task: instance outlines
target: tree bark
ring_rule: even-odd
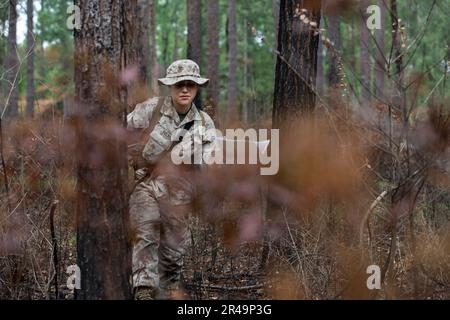
[[[138,56],[138,63],[140,79],[144,84],[148,84],[149,80],[150,72],[149,74],[150,66],[150,36],[149,32],[150,22],[150,9],[149,0],[138,0],[137,2],[138,18],[136,22],[138,25]]]
[[[35,44],[33,26],[33,10],[34,12],[33,4],[33,0],[27,0],[27,55],[27,92],[26,97],[27,95],[26,113],[28,117],[33,117],[34,111],[34,96],[35,92],[34,81],[34,58]]]
[[[367,106],[371,99],[371,85],[370,76],[371,72],[370,59],[370,48],[371,38],[369,29],[367,27],[367,22],[368,16],[366,10],[369,5],[368,0],[362,0],[360,6],[360,46],[361,50],[360,59],[361,89],[361,101],[363,106]]]
[[[207,58],[208,62],[207,69],[207,76],[210,80],[207,92],[207,103],[209,107],[207,111],[213,119],[215,118],[216,108],[218,107],[220,94],[219,77],[219,28],[220,24],[219,21],[220,17],[219,12],[219,0],[208,0],[207,10],[208,26],[207,39],[208,37],[208,51]]]
[[[166,17],[165,26],[166,31],[162,35],[162,58],[163,64],[166,68],[167,67],[169,63],[168,58],[169,38],[169,34],[168,30],[169,26],[168,27],[167,20],[169,20],[170,21],[168,17]],[[162,7],[162,11],[168,14],[169,8],[169,2],[170,1],[166,0],[164,4],[164,7]]]
[[[248,104],[249,98],[249,78],[249,59],[248,55],[249,47],[248,38],[249,30],[246,19],[244,22],[244,55],[243,78],[243,87],[244,91],[242,107],[242,118],[244,123],[247,123],[249,120],[249,102]]]
[[[187,4],[187,23],[188,27],[187,50],[187,58],[192,60],[201,66],[202,39],[201,34],[202,19],[201,12],[202,11],[201,0],[186,0]],[[201,93],[199,90],[194,102],[196,106],[201,107],[202,104]]]
[[[131,299],[131,250],[128,221],[127,158],[125,136],[121,128],[125,123],[127,97],[124,83],[130,81],[126,67],[138,63],[138,45],[135,21],[137,13],[137,1],[76,0],[75,4],[81,8],[82,29],[75,31],[75,104],[78,108],[77,112],[70,120],[77,135],[77,227],[77,263],[81,270],[81,289],[77,291],[77,299]]]
[[[339,74],[339,69],[338,71],[339,66],[338,61],[339,63],[338,55],[341,49],[340,23],[340,17],[337,13],[335,14],[331,14],[328,18],[329,24],[328,29],[329,33],[329,37],[332,43],[333,43],[334,51],[329,53],[329,68],[327,76],[328,82],[329,87],[334,89],[338,86],[340,81]]]
[[[187,0],[187,24],[188,26],[187,57],[192,60],[199,64],[201,63],[201,48],[202,44],[201,39],[201,19],[202,21],[201,12],[202,8],[201,4],[201,0]]]
[[[156,97],[159,93],[159,89],[158,85],[157,78],[159,78],[159,65],[157,60],[156,49],[156,0],[149,0],[150,20],[150,31],[149,29],[150,36],[150,54],[151,76],[151,80],[152,94]]]
[[[233,121],[237,120],[238,116],[237,107],[237,35],[236,12],[236,0],[228,0],[228,23],[227,27],[228,33],[228,57],[229,61],[228,80],[227,121]]]
[[[297,0],[293,1],[281,0],[280,7],[279,31],[278,44],[278,56],[276,66],[276,74],[274,95],[273,118],[274,127],[279,127],[288,119],[293,121],[298,117],[304,115],[311,114],[315,107],[316,99],[314,88],[316,82],[317,62],[317,53],[319,41],[319,35],[314,33],[308,25],[302,22],[296,12],[303,8],[308,10],[308,19],[320,25],[320,14],[321,6],[320,1],[306,0]]]
[[[18,102],[19,96],[18,92],[19,64],[17,53],[17,4],[17,0],[9,0],[8,41],[8,46],[6,62],[6,83],[4,92],[6,101],[7,103],[3,106],[7,109],[2,111],[8,116],[13,118],[18,116]]]

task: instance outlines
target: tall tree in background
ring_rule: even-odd
[[[385,67],[386,63],[385,58],[385,25],[386,5],[385,0],[378,0],[378,6],[380,7],[381,19],[381,29],[375,31],[376,49],[375,60],[376,58],[375,71],[375,93],[378,98],[383,98],[385,77],[386,70]]]
[[[166,0],[163,5],[160,9],[161,16],[159,18],[161,29],[165,31],[161,35],[162,41],[161,45],[162,51],[162,62],[165,67],[169,65],[176,54],[174,50],[170,51],[170,42],[172,36],[174,41],[173,45],[175,48],[176,39],[179,35],[176,34],[176,32],[170,32],[170,30],[175,30],[177,25],[180,18],[179,14],[183,1],[177,1],[176,0],[174,4],[172,1]],[[170,57],[170,52],[172,54]],[[158,1],[155,2],[158,4]]]
[[[26,97],[27,101],[26,106],[26,112],[27,116],[32,117],[34,112],[34,96],[35,92],[34,81],[34,51],[35,43],[33,27],[33,10],[34,12],[33,4],[33,0],[27,0],[27,62],[27,84]]]
[[[327,74],[328,84],[330,88],[336,88],[339,84],[340,79],[339,78],[339,63],[338,55],[341,49],[340,21],[340,15],[336,12],[330,14],[328,18],[329,25],[328,26],[328,32],[330,40],[333,44],[333,52],[330,52],[328,56],[329,58],[329,68]]]
[[[243,35],[244,39],[243,40],[244,45],[243,54],[243,84],[244,94],[242,98],[242,119],[244,123],[247,123],[249,119],[249,92],[248,94],[249,86],[249,63],[250,65],[249,58],[249,33],[250,31],[248,26],[248,22],[245,18],[244,22]]]
[[[207,95],[208,105],[212,107],[206,110],[213,118],[218,107],[220,94],[219,75],[219,60],[220,56],[219,45],[219,29],[220,23],[219,0],[208,0],[207,10],[208,30],[207,35],[208,51],[207,58],[208,63],[207,66],[207,76],[210,80],[210,82],[207,91]]]
[[[370,2],[367,0],[361,0],[360,5],[360,46],[361,50],[360,57],[360,63],[361,85],[361,103],[365,106],[370,102],[371,98],[371,77],[370,54],[370,49],[371,39],[370,32],[367,26],[367,22],[368,16],[366,11],[368,6]]]
[[[148,84],[150,75],[150,34],[149,30],[150,26],[150,5],[149,0],[137,0],[138,17],[139,18],[135,20],[138,25],[138,33],[137,31],[138,38],[138,62],[140,79],[143,83]]]
[[[232,121],[236,120],[238,116],[237,109],[237,33],[236,10],[236,0],[229,0],[228,3],[227,34],[228,36],[228,58],[229,62],[228,77],[228,86],[227,109],[227,121]]]
[[[180,21],[178,13],[174,14],[174,28],[173,43],[173,47],[172,54],[173,52],[172,61],[175,61],[179,59],[178,56],[180,55],[178,54],[179,48],[179,35]]]
[[[317,53],[319,42],[319,35],[314,32],[309,25],[301,21],[299,14],[300,10],[304,8],[308,11],[309,20],[313,21],[319,25],[320,23],[320,17],[321,5],[320,1],[310,0],[281,0],[280,5],[280,11],[278,45],[278,56],[276,66],[276,71],[273,112],[273,119],[274,127],[278,127],[287,119],[294,119],[299,116],[310,113],[314,110],[316,102],[316,96],[313,89],[316,83]]]
[[[201,10],[202,12],[201,0],[186,0],[187,6],[187,24],[188,28],[187,47],[187,58],[193,60],[201,66],[202,39],[201,32],[202,21]],[[201,92],[199,91],[195,99],[194,103],[199,107],[202,105]]]
[[[153,95],[158,95],[159,93],[157,78],[159,78],[159,65],[157,60],[156,43],[156,0],[149,0],[150,20],[150,31],[149,29],[150,37],[150,55],[151,77],[151,86]]]
[[[19,97],[18,94],[19,64],[17,52],[17,37],[16,33],[17,29],[17,0],[9,0],[9,9],[8,32],[8,46],[6,62],[6,83],[4,93],[7,103],[5,106],[7,110],[2,110],[2,114],[4,113],[11,117],[16,117],[18,114],[18,101]]]
[[[81,270],[81,290],[77,291],[77,299],[131,299],[130,277],[131,273],[131,253],[130,238],[128,234],[128,202],[126,142],[118,129],[125,120],[126,110],[126,101],[123,82],[129,78],[126,66],[137,62],[138,38],[135,20],[138,12],[136,0],[112,2],[108,0],[78,0],[74,3],[81,9],[82,28],[75,31],[75,99],[79,111],[72,121],[77,134],[77,173],[78,177],[77,190],[77,263]]]

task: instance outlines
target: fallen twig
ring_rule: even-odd
[[[208,284],[187,284],[186,287],[193,289],[200,288],[213,290],[232,291],[244,291],[251,290],[260,289],[264,287],[264,284],[259,284],[244,286],[228,286],[224,285],[224,286]]]

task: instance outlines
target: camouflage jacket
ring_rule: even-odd
[[[172,149],[178,144],[193,144],[194,141],[202,147],[201,150],[203,157],[207,157],[214,151],[214,140],[215,136],[213,132],[215,128],[213,120],[205,112],[198,110],[194,103],[182,122],[172,102],[171,97],[164,97],[164,101],[162,105],[160,119],[148,137],[145,137],[146,142],[142,154],[143,159],[150,164],[156,164],[160,159],[163,154]],[[158,103],[158,97],[155,97],[136,105],[135,109],[127,117],[127,122],[128,130],[145,130],[150,124],[151,118],[154,114]],[[178,146],[177,152],[182,153],[187,150],[182,146]],[[186,124],[193,121],[193,123],[186,134]],[[184,136],[182,141],[178,138]],[[186,156],[181,154],[179,156]]]

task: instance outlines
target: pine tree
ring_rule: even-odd
[[[119,129],[124,120],[127,105],[125,80],[127,73],[126,67],[135,64],[138,58],[138,48],[135,19],[137,12],[137,0],[112,2],[107,0],[77,0],[76,5],[80,6],[83,25],[82,29],[75,30],[75,93],[78,112],[71,121],[78,138],[77,182],[77,263],[81,270],[81,289],[77,293],[77,299],[131,299],[130,277],[131,273],[131,252],[130,237],[128,233],[128,203],[126,142]]]
[[[276,73],[274,97],[273,116],[274,127],[279,127],[284,121],[289,119],[293,121],[299,116],[309,114],[314,110],[316,102],[316,96],[314,89],[316,81],[317,63],[317,54],[319,42],[319,35],[315,33],[310,24],[301,20],[302,16],[302,9],[307,10],[305,18],[319,26],[321,5],[320,1],[308,0],[297,0],[293,1],[283,0],[280,3],[280,16],[278,44],[278,56],[276,66]]]

